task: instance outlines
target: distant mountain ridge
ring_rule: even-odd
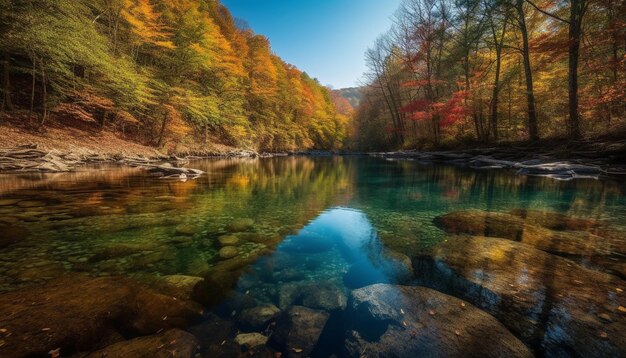
[[[349,88],[344,88],[335,90],[333,91],[337,93],[346,99],[351,104],[353,108],[357,108],[360,104],[363,99],[362,87],[351,87]]]

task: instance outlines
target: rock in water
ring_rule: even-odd
[[[223,235],[218,238],[218,240],[221,246],[230,246],[237,245],[240,241],[238,237],[233,235]]]
[[[7,247],[21,241],[25,239],[30,235],[30,231],[28,229],[18,226],[4,225],[0,225],[0,249]]]
[[[347,317],[352,324],[347,334],[345,345],[346,355],[350,357],[360,357],[364,354],[377,357],[461,357],[465,356],[488,357],[533,357],[528,348],[491,315],[457,298],[423,287],[415,287],[384,284],[376,284],[353,291],[348,304]]]
[[[139,357],[152,358],[165,358],[174,357],[189,358],[194,357],[199,347],[198,342],[193,335],[184,331],[177,329],[173,329],[157,335],[136,338],[128,341],[119,342],[100,350],[87,355],[86,358],[100,358],[104,357],[111,358]]]
[[[137,282],[124,278],[91,278],[75,275],[71,277],[58,279],[40,287],[33,287],[0,295],[0,327],[12,333],[2,337],[3,343],[0,347],[0,357],[45,356],[50,349],[61,348],[62,355],[70,355],[77,351],[88,351],[98,343],[117,331],[140,335],[154,334],[165,329],[186,327],[194,320],[200,317],[202,309],[199,305],[189,301],[178,300],[141,287]]]
[[[279,308],[271,304],[260,306],[243,310],[238,318],[238,323],[241,329],[245,331],[262,331],[266,329],[268,324],[277,317],[280,312]]]
[[[238,255],[238,250],[236,247],[232,246],[225,246],[219,250],[219,256],[223,259],[227,259],[232,258]]]
[[[268,339],[269,338],[259,333],[243,333],[235,336],[235,341],[240,345],[250,349],[260,346],[265,345]]]
[[[588,256],[603,256],[617,254],[626,254],[626,241],[618,235],[609,235],[601,236],[585,231],[562,231],[552,230],[544,227],[527,224],[525,219],[505,213],[491,212],[476,210],[454,212],[434,218],[434,223],[445,231],[452,234],[465,234],[509,239],[531,245],[543,251],[561,255]],[[583,224],[565,223],[573,227]],[[557,226],[553,221],[550,226]],[[537,220],[531,220],[531,222],[539,222]]]
[[[281,314],[277,322],[276,330],[271,338],[271,343],[287,357],[309,357],[313,351],[329,317],[328,313],[299,306],[292,306]]]
[[[249,218],[241,218],[233,220],[230,224],[229,224],[227,229],[231,232],[235,233],[238,232],[243,232],[253,228],[254,224],[254,220],[253,220]]]
[[[623,292],[626,288],[626,282],[612,275],[584,268],[567,259],[552,255],[528,245],[504,239],[465,236],[453,237],[436,247],[431,255],[413,258],[414,270],[423,285],[460,297],[489,312],[529,345],[548,356],[569,356],[573,351],[577,356],[591,357],[622,356],[626,350],[626,342],[623,338],[623,333],[626,329],[626,315],[618,313],[621,307],[626,307],[626,298]],[[598,318],[596,313],[614,314],[615,320],[609,324]]]
[[[602,227],[604,223],[598,220],[568,216],[564,214],[554,212],[524,209],[515,209],[508,212],[512,215],[522,218],[525,223],[540,226],[554,230],[589,230],[589,229]]]

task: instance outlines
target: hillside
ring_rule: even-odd
[[[5,124],[35,133],[44,132],[51,125],[111,131],[131,141],[172,152],[184,148],[218,144],[267,151],[334,149],[341,146],[346,136],[347,117],[338,113],[329,90],[295,67],[286,63],[272,52],[268,39],[239,24],[219,1],[193,0],[122,1],[98,0],[43,0],[32,4],[10,1],[0,2],[0,53],[2,72],[1,110]]]
[[[348,88],[344,88],[333,91],[338,93],[347,100],[351,104],[353,108],[358,108],[361,103],[364,97],[363,94],[363,89],[360,87],[352,87]]]

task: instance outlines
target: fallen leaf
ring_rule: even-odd
[[[403,314],[404,316],[405,313],[403,309],[400,309],[401,314]]]
[[[56,348],[58,349],[50,350],[48,353],[48,355],[49,353],[51,358],[56,358],[60,357],[60,348]]]
[[[429,315],[434,316],[436,314],[434,310],[429,310]]]
[[[467,305],[463,302],[461,302],[461,307],[465,308],[466,306]]]
[[[619,312],[626,313],[626,308],[622,306],[619,306],[618,309]]]
[[[608,338],[608,334],[605,332],[601,332],[599,336],[602,338]]]
[[[296,353],[301,353],[303,350],[304,349],[296,348],[292,348],[292,351]]]
[[[616,288],[616,292],[621,293],[624,291],[620,288]]]
[[[455,330],[455,334],[456,336],[460,336],[461,334],[462,333],[458,330]]]
[[[47,328],[43,328],[40,330],[46,332],[44,331],[49,331],[52,329],[50,328],[49,328],[45,327]]]
[[[406,327],[408,327],[408,323],[407,325],[406,321],[402,321],[402,325]]]

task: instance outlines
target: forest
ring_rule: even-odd
[[[265,152],[316,149],[338,149],[346,140],[351,108],[345,101],[302,71],[284,61],[272,52],[268,39],[254,33],[244,21],[234,18],[218,0],[42,0],[34,1],[0,0],[1,118],[16,125],[43,132],[51,124],[72,127],[88,126],[117,132],[130,139],[168,151],[175,151],[180,143],[190,143],[199,146],[213,142]]]
[[[614,0],[569,0],[565,1],[525,0],[405,0],[394,16],[392,28],[377,39],[366,55],[368,69],[362,103],[355,116],[355,146],[365,150],[459,146],[487,143],[530,141],[549,138],[579,139],[624,132],[626,113],[626,3]]]

